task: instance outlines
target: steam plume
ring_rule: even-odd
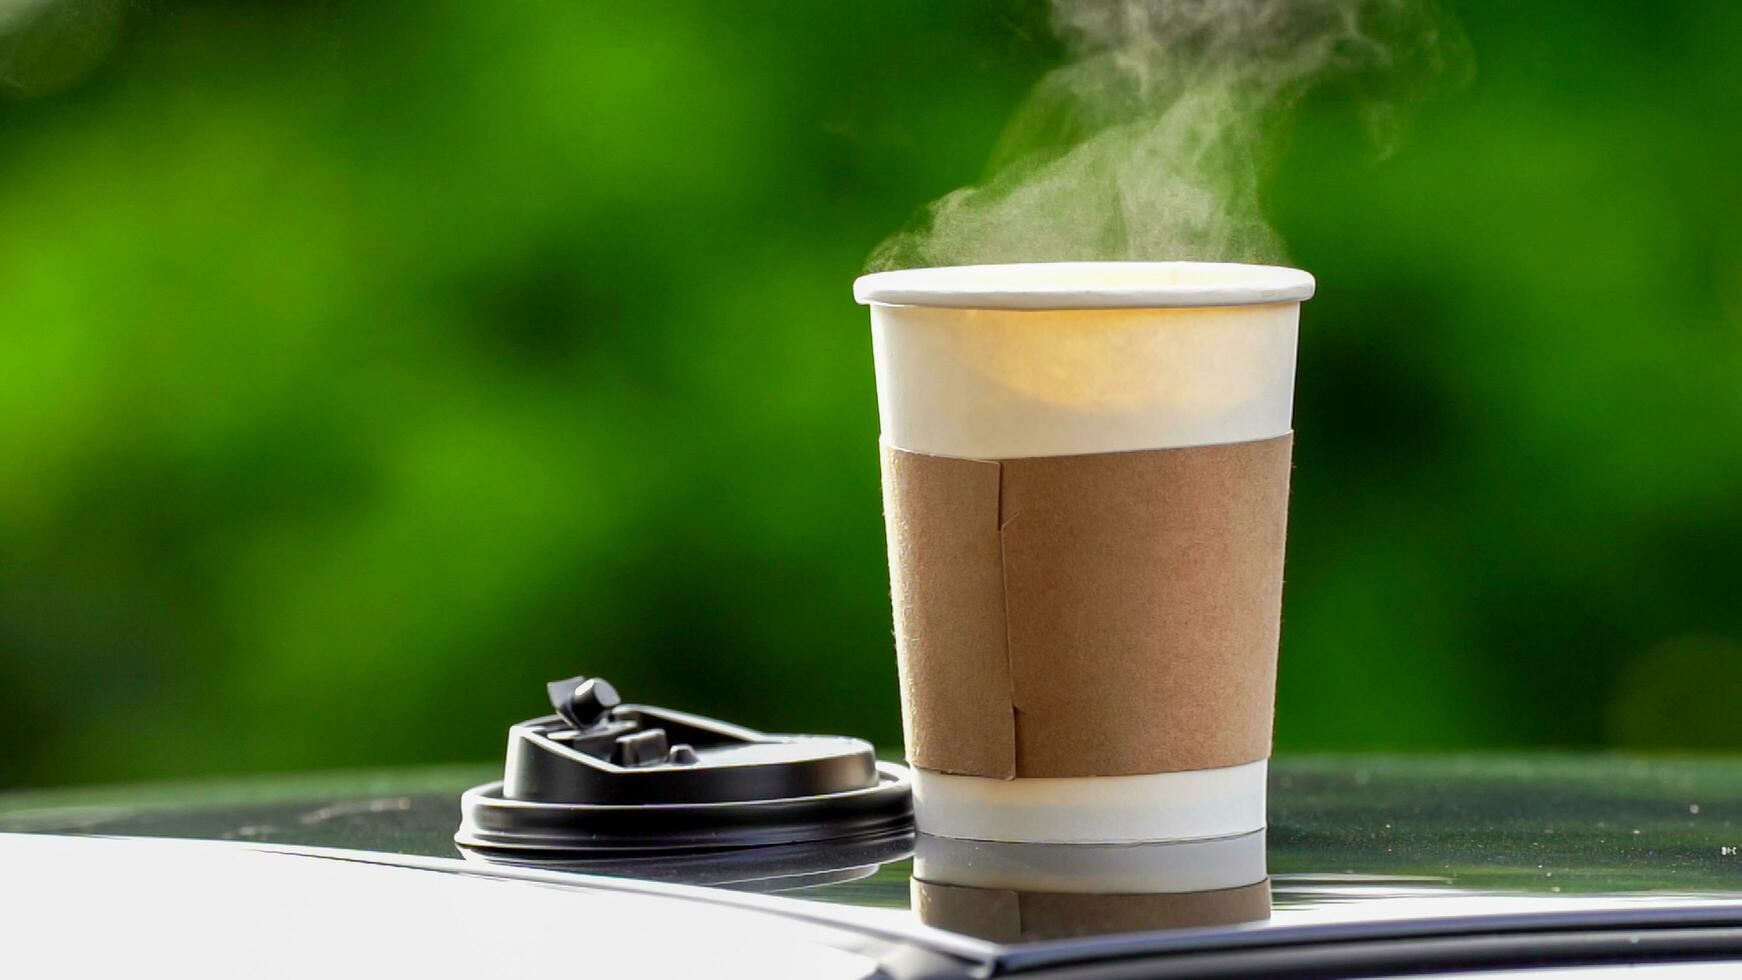
[[[999,142],[987,184],[955,191],[930,205],[917,225],[881,243],[867,264],[873,269],[971,263],[1084,259],[1188,259],[1275,262],[1284,248],[1259,207],[1260,178],[1286,113],[1312,86],[1334,78],[1351,80],[1359,91],[1384,90],[1365,102],[1364,113],[1383,143],[1395,123],[1398,102],[1422,94],[1434,78],[1468,66],[1465,45],[1455,24],[1427,0],[1052,0],[1052,23],[1071,57],[1038,84]]]

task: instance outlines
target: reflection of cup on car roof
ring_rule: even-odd
[[[1223,839],[1149,844],[1033,844],[952,839],[921,834],[917,840],[912,883],[913,906],[922,921],[929,925],[994,941],[1013,942],[1138,931],[1230,925],[1267,919],[1271,911],[1263,831]]]

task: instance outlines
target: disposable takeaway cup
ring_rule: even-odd
[[[1311,275],[1291,268],[1224,263],[1021,263],[893,271],[860,277],[854,295],[870,308],[883,452],[883,480],[905,740],[920,830],[943,837],[1026,842],[1126,842],[1184,840],[1246,834],[1265,826],[1265,782],[1274,700],[1299,306],[1315,289]]]

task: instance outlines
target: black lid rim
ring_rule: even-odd
[[[461,799],[462,822],[454,840],[460,845],[481,850],[612,855],[719,851],[786,843],[813,842],[860,837],[912,826],[911,775],[903,766],[878,761],[876,786],[834,794],[766,800],[665,804],[613,804],[553,803],[503,799],[500,780],[468,789]]]

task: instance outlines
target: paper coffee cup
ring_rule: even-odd
[[[884,457],[884,484],[906,744],[915,772],[916,814],[921,830],[942,836],[1009,841],[1106,842],[1210,838],[1251,832],[1264,826],[1264,789],[1273,703],[1299,303],[1313,294],[1313,279],[1297,269],[1217,263],[1050,263],[909,270],[862,276],[854,296],[870,306]]]
[[[921,834],[917,839],[911,887],[914,909],[925,924],[1000,942],[1030,941],[1122,932],[1219,926],[1265,920],[1271,913],[1263,831],[1230,838],[1140,845],[1034,844],[957,840]]]

